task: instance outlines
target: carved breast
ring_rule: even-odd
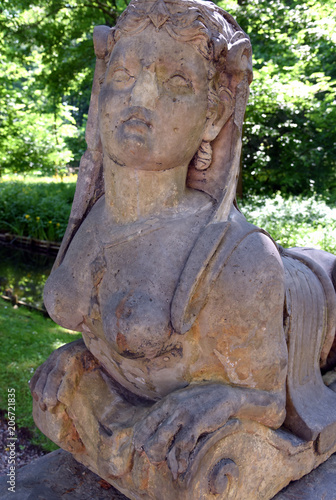
[[[161,221],[157,220],[149,221],[122,240],[102,241],[102,251],[99,258],[99,265],[94,265],[96,276],[103,276],[100,282],[95,276],[93,280],[96,284],[93,293],[99,306],[103,330],[106,340],[119,354],[128,358],[153,358],[171,348],[171,339],[173,332],[171,321],[171,302],[180,276],[188,256],[208,217],[209,211],[200,215],[194,214],[192,216]]]

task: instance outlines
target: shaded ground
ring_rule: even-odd
[[[16,472],[15,483],[15,494],[8,490],[7,477],[5,476],[0,477],[0,496],[1,500],[11,500],[15,497],[21,500],[127,500],[127,498],[106,482],[74,460],[70,454],[62,450],[58,450],[48,454],[44,457],[36,460],[25,467],[21,468]]]
[[[17,439],[16,443],[16,467],[18,468],[29,463],[36,458],[45,455],[45,452],[38,446],[31,444],[31,434],[29,430],[25,428],[17,429],[16,435]],[[0,409],[0,449],[4,451],[0,455],[0,475],[8,473],[8,453],[9,449],[7,448],[8,442],[8,427],[7,422],[4,417],[4,412]]]

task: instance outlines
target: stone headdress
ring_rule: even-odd
[[[94,31],[94,46],[97,59],[90,104],[86,133],[87,150],[81,160],[75,196],[68,226],[54,268],[60,264],[76,231],[94,204],[104,193],[103,170],[103,159],[98,120],[98,103],[100,84],[103,80],[114,44],[123,36],[129,36],[142,31],[151,23],[158,29],[165,29],[173,38],[192,44],[209,62],[209,102],[224,103],[229,96],[233,103],[231,116],[213,143],[203,143],[196,155],[200,161],[192,161],[189,167],[187,182],[188,187],[204,191],[216,200],[217,208],[212,222],[219,222],[227,220],[235,198],[241,148],[242,125],[249,92],[249,84],[252,78],[251,44],[249,38],[230,15],[212,3],[199,0],[132,0],[128,7],[120,17],[115,27],[111,29],[106,26],[97,26]]]

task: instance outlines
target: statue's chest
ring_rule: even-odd
[[[119,354],[128,357],[152,357],[170,347],[170,339],[173,333],[170,321],[170,312],[171,302],[184,265],[202,227],[198,217],[193,217],[188,220],[171,222],[161,227],[147,228],[141,232],[127,235],[124,239],[118,238],[104,245],[100,254],[93,266],[96,299],[99,305],[102,325],[105,338]]]

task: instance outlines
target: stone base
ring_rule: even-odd
[[[333,454],[326,462],[322,464],[316,469],[299,480],[295,481],[291,483],[274,497],[273,500],[336,500],[336,454]]]
[[[127,498],[116,490],[110,485],[75,460],[70,453],[60,449],[35,460],[29,464],[17,470],[15,493],[8,491],[7,476],[5,475],[0,477],[0,496],[1,500],[93,500],[127,500]]]
[[[5,500],[10,500],[14,498],[20,500],[128,500],[126,497],[82,465],[75,461],[71,454],[62,450],[58,450],[38,459],[17,471],[15,493],[8,491],[7,476],[0,476],[0,499]],[[293,482],[275,496],[272,500],[336,500],[336,453],[314,471],[297,481]]]

